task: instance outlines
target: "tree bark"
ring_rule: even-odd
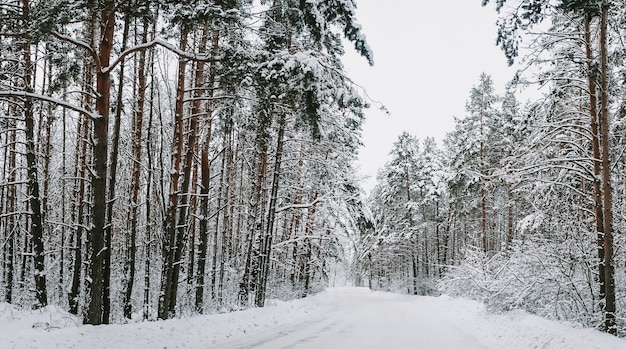
[[[125,71],[125,61],[123,58],[119,65],[120,67],[118,77],[118,89],[116,99],[116,110],[114,118],[110,153],[109,156],[109,171],[107,187],[108,187],[108,195],[106,205],[105,244],[106,251],[111,251],[112,237],[113,211],[113,207],[116,200],[116,195],[117,173],[119,145],[120,131],[123,108],[123,94]],[[111,252],[106,255],[107,260],[105,263],[104,278],[106,285],[104,288],[104,298],[110,299],[111,259]],[[129,32],[130,17],[129,13],[125,13],[124,25],[121,50],[122,52],[126,50]],[[108,319],[110,316],[110,302],[104,302],[103,318]]]
[[[209,148],[209,141],[211,137],[211,124],[209,120],[208,129],[208,136],[203,147],[201,157],[201,176],[200,207],[200,216],[199,231],[200,239],[198,247],[198,261],[196,279],[195,302],[196,312],[203,313],[204,307],[204,291],[205,281],[204,277],[205,273],[207,254],[208,232],[208,206],[209,198],[208,198],[210,182],[210,165],[208,156]]]
[[[480,147],[479,151],[480,171],[480,185],[481,219],[482,244],[483,252],[487,253],[489,249],[488,247],[487,230],[487,219],[486,200],[485,181],[484,177],[485,173],[484,166],[484,161],[483,128],[483,111],[481,105],[480,118]]]
[[[98,50],[99,64],[97,64],[96,87],[97,94],[96,103],[96,111],[99,117],[93,120],[93,137],[94,145],[93,150],[94,168],[91,181],[93,198],[92,225],[89,238],[91,247],[91,296],[88,302],[88,311],[84,319],[85,323],[96,325],[109,323],[108,310],[110,306],[109,292],[110,282],[107,277],[107,272],[110,265],[110,230],[107,234],[106,206],[107,186],[108,128],[109,119],[111,82],[109,66],[113,43],[113,36],[115,28],[115,1],[106,1],[101,9],[100,16],[101,33]]]
[[[315,203],[310,207],[308,209],[306,221],[305,226],[305,255],[306,259],[305,261],[304,284],[304,290],[302,296],[303,298],[307,296],[309,292],[311,279],[312,267],[311,269],[312,259],[312,247],[311,236],[313,233],[313,228],[315,221],[315,216],[317,209],[317,205],[316,201],[319,194],[316,189],[313,195],[309,201]],[[328,159],[328,151],[326,157]]]
[[[178,242],[177,243],[178,231],[176,226],[177,220],[177,214],[179,199],[179,184],[181,163],[183,148],[184,131],[183,114],[183,105],[185,90],[185,77],[187,63],[186,59],[180,58],[178,62],[178,72],[174,121],[174,133],[172,147],[172,153],[170,174],[170,187],[168,204],[165,221],[165,234],[163,250],[163,265],[161,287],[159,298],[158,317],[161,319],[166,319],[174,316],[175,305],[178,280],[174,278],[175,263],[176,259]],[[181,29],[180,50],[185,51],[187,47],[187,43],[189,31],[184,25]]]
[[[7,136],[8,140],[8,162],[8,182],[12,184],[7,186],[7,192],[5,204],[6,206],[5,212],[7,216],[5,224],[5,237],[6,241],[5,254],[5,300],[8,304],[13,302],[15,263],[15,245],[18,228],[17,227],[15,215],[17,198],[16,180],[17,176],[15,171],[17,163],[17,158],[16,143],[17,139],[16,130],[16,123],[15,119],[10,119],[8,125],[11,130]],[[13,106],[9,108],[13,109]]]
[[[610,156],[610,144],[609,105],[608,78],[609,80],[607,31],[608,13],[609,6],[608,2],[604,1],[602,3],[600,25],[600,85],[601,95],[600,106],[601,104],[599,127],[600,125],[602,154],[602,172],[603,202],[604,220],[603,224],[604,232],[604,259],[605,291],[605,322],[604,320],[605,329],[609,334],[617,335],[616,316],[615,291],[613,257],[613,223],[611,173]]]
[[[209,158],[210,143],[212,138],[212,116],[213,108],[210,101],[208,102],[205,110],[206,122],[204,128],[207,132],[202,146],[201,159],[201,166],[200,207],[199,238],[198,253],[198,260],[196,276],[195,305],[196,311],[202,313],[204,309],[204,297],[205,277],[208,243],[209,200],[209,195],[211,172],[211,168]],[[214,63],[210,63],[207,85],[208,89],[207,96],[212,97],[214,93],[214,84],[215,78]],[[211,48],[213,54],[217,53],[219,41],[219,31],[214,30],[212,35]],[[205,23],[203,37],[207,38],[209,27]],[[198,103],[195,108],[200,112],[200,99],[193,102]]]
[[[270,198],[267,214],[267,220],[265,230],[261,240],[259,258],[258,256],[259,270],[255,300],[255,304],[259,307],[263,307],[265,302],[266,294],[266,290],[270,269],[270,259],[274,226],[276,213],[276,207],[278,196],[278,192],[281,170],[281,166],[284,143],[284,138],[286,123],[286,118],[285,113],[281,111],[278,123],[279,128],[277,138],[277,144]]]
[[[35,287],[35,308],[45,307],[47,303],[46,276],[45,266],[43,232],[41,205],[41,200],[39,190],[39,185],[34,131],[35,125],[34,118],[33,103],[31,98],[26,97],[24,103],[24,112],[26,131],[26,153],[28,184],[28,199],[30,208],[32,213],[31,216],[30,233],[33,244],[33,251]],[[27,92],[33,92],[32,83],[33,75],[33,71],[31,59],[30,38],[27,32],[22,37],[24,41],[23,48],[23,56],[25,68],[24,84]],[[29,22],[29,0],[22,0],[24,21]]]
[[[81,278],[83,263],[82,254],[83,252],[82,247],[84,224],[84,206],[86,186],[85,179],[85,169],[87,165],[87,147],[86,140],[89,132],[86,117],[81,115],[77,125],[78,147],[75,158],[75,171],[74,175],[75,179],[73,196],[74,200],[72,207],[72,220],[75,224],[74,232],[70,238],[73,252],[72,270],[72,279],[70,291],[68,295],[69,312],[75,315],[78,315],[80,301],[81,283]],[[91,83],[89,78],[86,78],[86,85]],[[86,75],[91,76],[88,72]]]
[[[123,308],[124,316],[129,319],[132,317],[132,296],[136,267],[137,235],[137,230],[139,211],[139,194],[141,174],[142,142],[142,133],[147,84],[146,83],[146,51],[142,50],[139,54],[137,66],[137,77],[136,104],[132,122],[132,163],[128,219],[129,233],[127,243],[126,260],[124,269],[125,273]],[[144,17],[142,27],[141,42],[147,42],[148,26],[148,20]],[[118,98],[118,111],[121,105],[121,86]],[[146,225],[151,224],[147,220]],[[123,70],[123,61],[121,68]],[[119,76],[122,77],[122,71]]]
[[[586,14],[584,28],[585,48],[587,63],[587,78],[589,94],[589,106],[591,137],[593,160],[593,172],[594,176],[593,187],[593,196],[595,220],[595,225],[597,236],[596,242],[597,244],[599,277],[600,299],[604,300],[605,296],[604,243],[604,216],[602,199],[601,178],[601,168],[602,164],[601,160],[599,140],[598,122],[597,101],[597,83],[593,65],[593,59],[590,24],[591,24],[591,16]]]

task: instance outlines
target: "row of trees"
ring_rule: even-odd
[[[352,166],[359,143],[364,102],[345,75],[341,63],[343,36],[372,64],[372,55],[354,17],[355,4],[351,1],[290,1],[191,0],[183,1],[151,0],[53,1],[8,0],[0,3],[0,199],[1,293],[5,302],[41,307],[51,303],[66,307],[74,314],[83,314],[85,323],[102,324],[136,316],[165,319],[185,313],[263,305],[268,295],[284,297],[304,296],[324,283],[332,260],[342,258],[340,236],[355,234],[359,212],[364,211]]]
[[[623,116],[624,94],[622,61],[624,56],[623,35],[624,4],[619,1],[524,1],[497,1],[501,15],[498,40],[511,63],[518,56],[521,36],[529,43],[523,62],[528,72],[519,75],[503,97],[495,94],[490,77],[482,74],[479,84],[471,90],[464,118],[457,119],[455,130],[447,135],[443,151],[436,150],[429,138],[422,143],[407,134],[400,136],[391,153],[392,159],[379,174],[377,186],[370,199],[377,225],[375,231],[362,239],[361,261],[369,264],[374,279],[388,282],[384,287],[405,287],[415,293],[431,290],[432,276],[444,275],[437,283],[441,291],[480,299],[497,310],[521,308],[549,317],[577,321],[615,334],[623,327],[623,287],[624,255],[619,252],[624,246],[626,187]],[[522,105],[516,101],[513,87],[535,82],[543,86],[543,98]],[[532,27],[533,34],[521,35]]]

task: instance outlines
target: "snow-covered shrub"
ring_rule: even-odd
[[[478,249],[468,250],[464,261],[458,266],[451,268],[438,285],[441,291],[450,295],[466,297],[483,302],[492,311],[506,311],[514,309],[522,309],[547,318],[572,321],[591,326],[596,325],[600,320],[596,303],[597,293],[594,272],[597,268],[592,258],[594,249],[592,242],[591,236],[557,241],[544,238],[534,238],[516,242],[511,250],[489,255]]]

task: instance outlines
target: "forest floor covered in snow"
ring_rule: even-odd
[[[78,319],[55,307],[49,307],[39,310],[19,310],[5,303],[0,303],[0,348],[110,348],[114,349],[135,348],[173,349],[240,348],[336,348],[340,349],[363,348],[510,348],[626,349],[626,339],[617,338],[592,329],[577,328],[569,324],[553,322],[519,311],[500,314],[490,314],[477,302],[447,297],[425,297],[376,292],[363,288],[332,288],[314,296],[287,302],[272,301],[265,307],[230,313],[171,320],[99,326],[82,325]]]

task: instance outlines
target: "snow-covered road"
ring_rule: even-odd
[[[473,301],[447,297],[423,297],[371,291],[364,288],[330,288],[312,297],[285,302],[273,300],[265,307],[230,313],[208,315],[162,321],[138,321],[133,323],[102,326],[82,326],[80,319],[54,306],[36,310],[18,309],[6,303],[0,303],[0,349],[52,348],[65,349],[241,349],[247,348],[264,349],[292,348],[297,349],[357,349],[370,348],[393,349],[409,348],[440,349],[452,348],[469,349],[626,349],[626,341],[592,329],[584,329],[543,319],[520,311],[497,314],[486,313],[483,305]]]
[[[361,288],[340,288],[329,290],[328,302],[322,305],[319,310],[286,327],[270,329],[229,341],[214,344],[213,348],[250,348],[261,349],[296,348],[300,349],[339,348],[458,348],[475,349],[488,348],[478,339],[479,335],[464,327],[461,319],[450,315],[449,310],[431,302],[429,298],[420,298],[403,295],[380,293]]]

